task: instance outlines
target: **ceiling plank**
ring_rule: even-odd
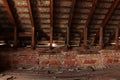
[[[11,19],[11,21],[14,27],[14,47],[17,47],[17,25],[15,19],[11,10],[9,4],[7,0],[3,0],[6,8]]]
[[[88,32],[88,28],[91,21],[93,15],[95,11],[96,7],[98,3],[98,0],[94,0],[93,3],[92,7],[91,8],[90,13],[89,13],[87,21],[85,25],[84,32],[84,46],[88,45],[87,44],[87,38],[88,34],[87,36]]]
[[[31,5],[30,0],[27,0],[28,6],[30,17],[32,28],[32,41],[31,46],[32,44],[32,49],[35,49],[35,26],[33,16],[32,9]]]
[[[50,0],[50,49],[52,49],[53,37],[53,0]]]
[[[113,4],[109,10],[104,20],[103,19],[103,23],[101,24],[99,38],[99,43],[101,50],[103,47],[103,29],[106,25],[111,17],[113,13],[119,4],[120,1],[119,0],[115,0]]]
[[[70,12],[68,24],[67,29],[67,37],[66,46],[67,48],[71,46],[69,44],[70,40],[70,29],[73,16],[75,4],[76,2],[76,0],[72,0],[72,3]]]

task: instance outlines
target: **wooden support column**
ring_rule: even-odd
[[[101,50],[103,47],[103,27],[100,27],[99,36],[100,34],[99,40],[99,44]]]
[[[6,8],[11,19],[11,21],[14,27],[14,47],[17,47],[17,25],[14,17],[9,5],[7,0],[3,0]]]
[[[115,41],[116,45],[116,49],[120,48],[119,47],[119,27],[117,25],[116,30]]]
[[[84,29],[84,48],[86,48],[87,44],[87,40],[88,32],[88,28],[86,26]]]
[[[53,0],[50,0],[50,49],[52,49],[53,37]]]
[[[30,0],[27,0],[28,6],[30,17],[32,28],[32,42],[31,43],[32,49],[35,49],[35,26],[33,17],[31,5]]]
[[[84,47],[88,46],[87,45],[87,42],[88,30],[89,25],[91,21],[93,15],[95,11],[98,1],[99,0],[94,0],[93,3],[92,7],[91,8],[90,12],[88,16],[88,18],[85,25],[84,32]]]
[[[99,42],[100,48],[103,48],[103,29],[106,25],[111,17],[116,8],[118,7],[120,0],[114,0],[114,2],[108,12],[105,18],[104,19],[102,24],[101,25],[100,29]]]
[[[68,24],[67,29],[67,37],[66,46],[67,48],[71,46],[69,44],[70,42],[70,29],[73,16],[75,4],[76,2],[76,0],[72,0],[72,3],[70,12]]]

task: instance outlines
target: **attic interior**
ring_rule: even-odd
[[[120,50],[120,0],[0,0],[0,58],[0,80],[119,80],[120,78]]]

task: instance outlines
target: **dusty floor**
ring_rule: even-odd
[[[38,71],[26,70],[11,70],[3,72],[1,72],[0,79],[1,80],[120,80],[120,66],[115,66],[117,67],[110,67],[106,69],[96,70],[88,68],[90,69],[83,69],[71,70],[73,69],[65,70],[59,70],[49,69],[45,70],[47,69],[42,69]]]

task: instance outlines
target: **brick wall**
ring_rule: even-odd
[[[20,49],[16,50],[12,50],[2,51],[0,54],[0,66],[5,67],[11,67],[28,66],[32,66],[37,67],[39,64],[39,67],[49,67],[60,68],[58,67],[69,68],[85,66],[93,66],[99,68],[104,67],[108,65],[120,64],[120,51],[112,50],[102,50],[98,52],[100,53],[95,54],[91,53],[87,54],[81,54],[77,51],[60,52],[58,53],[52,54],[44,53],[40,53],[40,52],[36,50],[26,49]]]

